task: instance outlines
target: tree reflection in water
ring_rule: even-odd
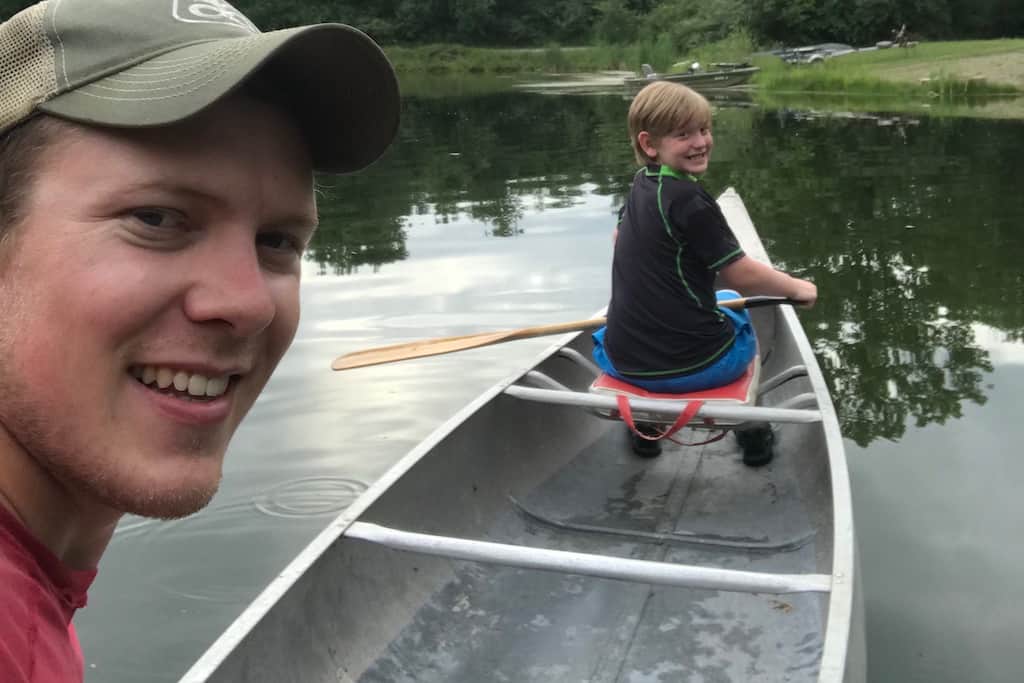
[[[741,193],[776,264],[817,281],[822,296],[816,308],[799,312],[829,380],[845,435],[863,447],[876,438],[899,439],[909,419],[919,426],[960,417],[962,401],[985,403],[984,376],[992,368],[987,351],[977,343],[973,326],[982,322],[1017,340],[1024,339],[1024,234],[1024,194],[1018,188],[1016,152],[1024,147],[1024,126],[968,119],[913,119],[878,116],[809,116],[805,113],[717,106],[715,116],[716,151],[706,185],[713,195],[732,185]],[[406,220],[429,213],[441,224],[465,215],[484,225],[487,238],[520,235],[523,216],[550,209],[571,207],[587,194],[607,197],[611,207],[620,204],[634,167],[624,133],[628,100],[622,94],[556,97],[519,93],[406,99],[399,142],[371,169],[326,187],[321,198],[322,225],[309,252],[323,272],[348,273],[365,264],[375,268],[406,257]]]

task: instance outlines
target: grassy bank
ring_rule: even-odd
[[[925,43],[912,48],[893,48],[842,55],[817,64],[792,66],[773,56],[761,56],[754,60],[761,70],[754,79],[759,99],[774,100],[805,94],[817,97],[837,95],[922,103],[954,102],[972,98],[1024,93],[1024,39]],[[385,48],[405,84],[416,84],[436,79],[471,78],[502,88],[503,77],[534,77],[544,74],[586,73],[612,70],[637,71],[641,63],[649,63],[662,72],[670,71],[673,63],[736,61],[746,60],[753,49],[746,36],[738,35],[682,56],[664,42],[654,42],[625,46],[548,47],[540,48],[480,48],[452,45]]]
[[[467,75],[558,74],[624,70],[638,72],[641,64],[648,63],[660,72],[668,72],[675,62],[700,61],[704,63],[745,60],[753,50],[749,37],[741,32],[724,40],[703,46],[691,54],[679,55],[667,39],[641,42],[629,45],[558,46],[554,45],[538,48],[484,48],[447,44],[428,45],[411,47],[395,46],[385,47],[386,52],[400,74]]]
[[[843,55],[815,64],[791,66],[774,57],[761,57],[754,61],[762,68],[755,80],[756,85],[766,93],[860,93],[881,96],[951,99],[984,95],[1012,94],[1024,91],[1024,40],[968,41],[924,43],[912,48],[893,48]]]

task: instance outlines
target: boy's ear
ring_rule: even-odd
[[[655,146],[656,140],[648,131],[640,131],[637,136],[637,141],[640,148],[649,158],[654,159],[657,157],[657,150]]]

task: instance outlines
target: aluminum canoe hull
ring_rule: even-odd
[[[572,391],[586,391],[590,370],[566,356],[565,348],[588,356],[591,345],[587,333],[561,336],[532,363],[481,394],[392,467],[297,556],[180,680],[184,682],[215,681],[282,682],[578,681],[693,680],[863,682],[865,678],[864,628],[848,477],[841,436],[826,386],[794,310],[786,306],[751,311],[759,337],[765,373],[803,364],[807,373],[766,393],[761,402],[769,406],[812,393],[821,418],[813,422],[777,426],[777,459],[764,468],[745,468],[731,438],[703,447],[670,446],[658,459],[643,460],[630,453],[623,425],[576,406],[539,403],[509,395],[509,387],[529,384],[535,370]],[[611,571],[535,569],[523,563],[479,562],[434,547],[436,553],[402,549],[372,538],[378,528],[490,547],[524,548],[607,564]],[[640,571],[694,567],[717,575],[811,576],[817,588],[775,593],[674,585],[668,581],[615,577],[624,564]],[[739,195],[728,189],[718,201],[747,253],[768,260]]]

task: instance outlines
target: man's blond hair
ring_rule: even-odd
[[[711,109],[707,100],[697,92],[682,84],[665,81],[656,81],[644,87],[634,98],[629,109],[628,124],[630,139],[637,162],[642,166],[654,161],[640,147],[638,136],[641,131],[645,131],[656,140],[694,123],[710,128],[711,120]]]

